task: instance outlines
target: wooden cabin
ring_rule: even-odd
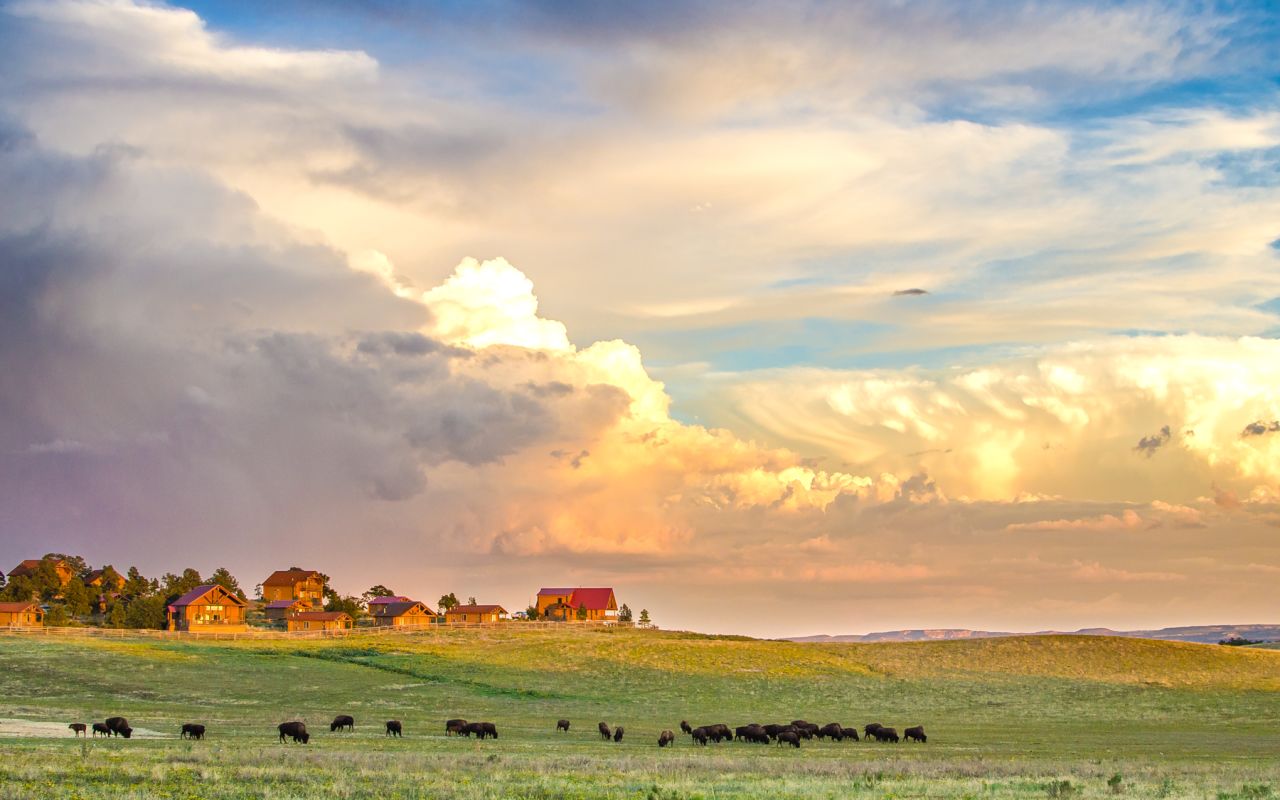
[[[496,623],[504,620],[508,613],[501,605],[477,604],[475,605],[461,605],[453,607],[446,612],[446,623],[451,624],[476,623]]]
[[[247,630],[245,619],[246,602],[219,585],[210,584],[197,587],[168,605],[169,631],[228,632],[242,632]]]
[[[578,621],[578,609],[583,606],[586,610],[586,621],[617,621],[618,606],[614,592],[610,587],[586,588],[553,588],[541,588],[537,594],[536,603],[540,617],[547,620],[573,622]]]
[[[283,621],[294,614],[312,611],[312,606],[309,601],[302,599],[286,599],[272,601],[265,604],[263,610],[266,619],[274,621]]]
[[[287,619],[287,631],[314,631],[345,630],[353,628],[354,621],[351,616],[344,612],[304,611],[290,615]]]
[[[43,559],[29,559],[23,561],[9,572],[8,580],[20,577],[32,577],[43,562]],[[60,559],[53,559],[52,563],[61,583],[65,585],[71,578],[75,576],[75,572],[67,561]]]
[[[0,627],[35,627],[42,626],[44,613],[38,604],[32,601],[21,601],[17,602],[0,602]]]
[[[314,606],[323,605],[325,584],[324,576],[316,570],[291,569],[274,571],[262,584],[262,593],[264,601],[294,600],[301,599],[306,600]]]
[[[437,618],[437,614],[424,604],[418,601],[406,601],[383,603],[369,609],[375,626],[386,627],[394,627],[428,625],[434,623]]]

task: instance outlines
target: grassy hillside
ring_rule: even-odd
[[[314,797],[419,797],[465,790],[468,797],[1008,796],[1111,796],[1106,780],[1119,773],[1121,789],[1130,796],[1261,797],[1280,789],[1280,652],[1143,640],[1064,636],[916,643],[814,645],[643,631],[493,629],[331,641],[207,643],[0,638],[0,782],[5,797]],[[739,744],[695,748],[682,736],[674,750],[657,750],[657,733],[680,723],[789,721],[800,716],[816,723],[926,725],[929,745],[808,744],[799,751]],[[6,735],[32,731],[21,723],[99,720],[119,712],[136,728],[164,736],[80,743],[55,730],[60,738]],[[502,735],[496,743],[444,738],[442,721],[453,716],[497,722]],[[286,719],[305,719],[315,736],[307,749],[274,743],[275,724]],[[207,723],[211,738],[198,744],[176,740],[177,727],[187,720]],[[359,721],[355,735],[329,734],[327,722],[337,713],[350,713]],[[594,726],[601,720],[627,727],[622,744],[600,742]],[[381,721],[402,719],[407,735],[402,742],[383,738]],[[574,722],[568,735],[553,732],[560,716]]]

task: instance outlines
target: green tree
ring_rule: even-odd
[[[585,603],[581,603],[577,609],[576,616],[579,621],[585,621],[588,617],[588,612]]]
[[[467,604],[473,606],[478,604],[475,596],[469,596],[468,599]]]
[[[73,617],[87,616],[92,610],[90,590],[79,577],[73,577],[63,586],[61,592],[66,613]],[[92,597],[96,601],[96,594]]]
[[[531,621],[535,621],[539,619],[540,614],[537,605],[535,604],[527,607],[526,612],[526,618]]]
[[[395,596],[395,593],[384,585],[379,584],[371,587],[363,593],[362,598],[367,605],[368,601],[378,597]]]
[[[135,598],[128,603],[125,619],[125,627],[139,629],[163,629],[167,627],[167,619],[165,598],[155,594]]]
[[[247,599],[245,594],[239,585],[236,579],[226,567],[218,567],[210,577],[209,583],[215,584],[221,586],[229,592],[243,600]]]
[[[11,601],[24,601],[37,599],[38,595],[32,577],[20,575],[11,579],[0,594],[0,599]]]
[[[180,576],[167,572],[161,579],[164,589],[164,594],[169,598],[180,596],[205,583],[197,570],[187,567]]]
[[[360,598],[352,596],[341,596],[334,592],[327,597],[324,610],[332,612],[344,612],[350,615],[353,619],[357,619],[364,615],[364,605]]]
[[[85,579],[92,570],[84,558],[80,556],[73,556],[61,553],[48,553],[44,555],[43,560],[53,562],[60,560],[65,562],[75,576]]]
[[[36,593],[41,600],[50,601],[60,596],[63,585],[62,579],[58,574],[55,560],[45,559],[40,561],[31,578]]]
[[[632,612],[628,605],[624,603],[620,608],[618,612],[618,621],[620,622],[629,623],[633,621],[633,617]]]
[[[123,586],[125,582],[124,578],[120,574],[112,565],[108,564],[102,568],[101,582],[101,586],[104,592],[112,592],[119,591],[119,587]]]
[[[49,627],[62,627],[69,626],[72,621],[71,615],[66,606],[60,603],[53,603],[47,610],[44,617],[44,624]]]
[[[649,613],[646,609],[642,609],[639,619],[639,624],[643,627],[647,627],[651,625]]]
[[[450,592],[449,594],[442,596],[438,602],[438,606],[441,612],[446,612],[460,605],[460,602],[454,593]]]
[[[128,597],[138,597],[146,595],[155,591],[152,583],[142,576],[136,566],[131,566],[127,572],[126,581],[120,593]]]
[[[117,629],[125,628],[127,625],[127,605],[122,599],[118,599],[109,606],[109,607],[103,623],[105,627]]]

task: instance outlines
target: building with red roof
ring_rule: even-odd
[[[584,607],[587,621],[616,621],[618,606],[613,589],[609,587],[578,587],[574,588],[553,587],[540,589],[537,595],[536,603],[540,618],[549,620],[570,622],[579,620],[579,609]]]

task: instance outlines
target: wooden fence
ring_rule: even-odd
[[[600,621],[548,622],[542,621],[502,621],[488,622],[391,626],[361,626],[348,629],[311,631],[288,631],[252,628],[247,631],[230,632],[208,631],[176,631],[145,629],[120,629],[89,627],[24,627],[18,626],[0,627],[0,636],[41,636],[49,638],[71,637],[175,639],[190,640],[281,640],[345,638],[355,636],[383,636],[403,634],[434,633],[462,629],[500,629],[518,631],[558,629],[652,628],[635,623]]]

